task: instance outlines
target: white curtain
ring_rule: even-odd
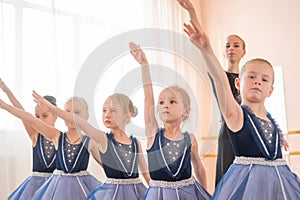
[[[0,76],[11,89],[27,111],[34,113],[35,104],[31,95],[33,88],[43,95],[54,95],[58,101],[58,106],[62,107],[67,98],[74,95],[75,85],[85,62],[96,49],[108,41],[112,41],[113,48],[109,49],[109,53],[117,52],[118,47],[113,46],[114,38],[123,38],[120,48],[127,48],[127,43],[136,38],[132,37],[125,38],[127,32],[148,28],[169,30],[176,34],[183,35],[183,22],[187,22],[188,16],[175,0],[112,0],[106,1],[97,0],[0,0]],[[198,138],[201,156],[212,152],[216,141],[210,142],[201,139],[204,137],[217,135],[218,125],[212,125],[212,121],[217,121],[219,117],[210,91],[211,87],[205,71],[195,71],[195,64],[204,65],[201,58],[185,40],[175,41],[171,39],[160,43],[170,43],[171,49],[147,48],[145,51],[151,64],[176,72],[169,85],[178,85],[187,89],[190,94],[192,102],[192,112],[189,120],[185,125],[186,129],[195,133]],[[0,167],[1,174],[0,185],[0,199],[4,198],[31,173],[31,146],[21,122],[5,112],[1,111],[0,116],[1,125],[0,129],[5,143],[9,144],[0,147],[1,152],[0,157],[4,159],[6,163]],[[106,97],[117,89],[119,81],[130,72],[140,69],[127,50],[118,55],[106,66],[98,66],[104,69],[100,75],[92,95],[93,99],[90,112],[95,113],[97,125],[104,129],[101,122],[101,112],[102,104]],[[139,110],[139,116],[132,120],[134,127],[143,127],[143,101],[141,83],[128,93]],[[161,88],[168,85],[160,84],[160,82],[173,75],[160,73],[157,67],[153,67],[152,74],[158,83],[154,86],[156,98]],[[103,173],[99,173],[100,168],[95,164],[95,175],[104,180]],[[64,122],[58,119],[57,126],[60,130],[65,130]],[[189,60],[183,56],[191,54],[197,58],[196,62]],[[174,53],[178,47],[182,49],[182,55]],[[1,91],[0,96],[3,100],[9,101]],[[98,56],[103,59],[108,55],[104,52]],[[194,1],[195,5],[199,8],[199,1]],[[143,48],[143,40],[137,40]],[[20,149],[20,143],[25,145]],[[154,42],[157,38],[151,38]]]

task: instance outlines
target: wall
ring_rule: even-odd
[[[288,0],[284,1],[280,0],[228,0],[224,1],[220,0],[197,0],[193,1],[198,8],[198,13],[204,29],[207,33],[218,57],[221,63],[225,67],[225,62],[223,54],[224,42],[225,37],[230,34],[235,34],[239,35],[245,40],[247,52],[242,63],[254,57],[261,57],[267,59],[275,66],[282,66],[285,97],[285,103],[287,130],[300,130],[300,122],[299,118],[300,108],[298,104],[299,100],[299,93],[297,87],[300,83],[300,79],[298,77],[300,73],[300,69],[298,65],[300,62],[300,28],[299,24],[300,14],[299,10],[300,4],[300,0]],[[211,194],[214,190],[215,162],[215,157],[206,157],[203,161],[207,171],[208,181],[208,190]],[[291,156],[288,161],[292,170],[296,173],[300,174],[299,156]],[[293,149],[293,141],[295,136],[289,136],[290,142],[290,151],[299,150],[299,147]]]
[[[300,129],[299,118],[300,108],[298,104],[299,99],[299,95],[295,86],[300,85],[300,81],[299,77],[300,71],[299,65],[300,61],[299,51],[300,53],[300,28],[299,24],[300,14],[299,10],[300,4],[300,0],[289,0],[285,1],[279,0],[228,0],[224,1],[218,0],[202,0],[201,5],[200,14],[204,27],[208,34],[219,58],[224,58],[222,53],[224,38],[228,35],[234,33],[239,35],[245,39],[247,52],[244,60],[256,57],[262,57],[267,59],[275,66],[282,66],[284,78],[286,107],[287,125],[287,130]]]

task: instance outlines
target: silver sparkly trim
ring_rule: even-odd
[[[89,175],[91,174],[87,171],[81,171],[74,173],[65,173],[61,170],[56,170],[52,173],[55,175],[64,176],[84,176]]]
[[[42,136],[41,134],[39,139],[40,141],[40,152],[41,152],[44,164],[47,168],[51,168],[49,167],[55,162],[56,158],[56,152],[55,153],[51,162],[48,164],[45,158],[43,148],[45,148],[42,143]],[[53,143],[52,141],[48,140],[48,141]],[[47,140],[46,138],[43,139]],[[56,149],[54,150],[56,151]]]
[[[190,177],[192,178],[182,180],[180,181],[173,181],[175,182],[167,181],[162,181],[154,180],[150,180],[150,182],[149,186],[155,187],[170,188],[175,189],[190,185],[195,183],[195,179],[194,177]]]
[[[32,176],[45,177],[46,178],[51,176],[52,174],[53,173],[39,172],[32,172]]]
[[[141,179],[139,178],[126,179],[122,179],[108,178],[105,182],[105,183],[110,184],[137,184],[142,183]]]
[[[270,157],[270,154],[264,142],[263,141],[263,140],[260,135],[252,119],[249,114],[247,115],[257,135],[264,149],[266,154]],[[276,132],[276,140],[275,153],[273,159],[276,158],[278,151],[278,135]]]
[[[121,165],[128,176],[132,176],[132,174],[133,174],[136,161],[138,151],[137,153],[137,150],[136,143],[131,139],[135,149],[133,150],[135,151],[134,154],[134,158],[133,160],[131,172],[128,173],[128,172],[118,153],[115,148],[115,146],[113,142],[112,143],[111,141],[112,145],[114,152],[118,159]]]
[[[165,165],[169,172],[171,173],[173,177],[176,177],[179,173],[183,165],[183,163],[187,150],[187,145],[185,142],[185,146],[183,155],[181,159],[180,164],[178,168],[176,173],[174,175],[172,172],[170,168],[169,167],[164,155],[161,142],[161,138],[162,134],[160,132],[159,139],[159,147],[161,155],[163,159]]]
[[[80,145],[82,143],[83,143],[77,155],[74,163],[73,164],[73,168],[72,166],[71,170],[69,170],[67,164],[66,165],[65,153],[64,148],[65,150],[65,143],[67,143],[64,137],[64,134],[62,137],[62,155],[63,161],[65,168],[68,172],[73,170],[77,164],[77,162],[81,154],[81,153],[85,147],[85,145],[87,141],[87,137],[83,138],[82,139],[81,143],[77,144]],[[63,133],[66,134],[68,133]]]
[[[288,165],[287,164],[286,160],[282,159],[278,159],[271,161],[273,160],[267,160],[264,158],[245,157],[235,157],[235,159],[233,163],[234,164],[250,165],[254,164],[258,165],[271,166]]]

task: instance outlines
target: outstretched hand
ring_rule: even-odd
[[[140,47],[140,46],[134,43],[135,42],[130,42],[129,45],[131,55],[132,55],[139,64],[143,65],[148,64],[148,62],[144,52],[143,51]]]
[[[2,80],[1,78],[0,80],[0,88],[1,88],[3,92],[7,92],[8,91],[8,87],[6,85]]]
[[[193,4],[189,1],[191,0],[177,0],[177,1],[182,7],[188,11],[195,9],[194,8]]]
[[[209,39],[201,27],[202,26],[196,26],[192,20],[191,23],[192,24],[188,24],[184,23],[184,31],[189,37],[191,41],[194,45],[200,49],[202,49],[206,50],[209,48],[211,48],[210,44]]]
[[[47,110],[51,111],[57,107],[55,106],[49,102],[35,91],[33,90],[32,96],[34,97],[34,101],[40,106]]]

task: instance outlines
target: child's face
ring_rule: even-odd
[[[238,37],[234,36],[229,36],[226,41],[225,48],[225,56],[228,61],[232,63],[233,62],[239,62],[241,59],[245,54],[245,50],[243,46],[243,43]]]
[[[165,122],[171,122],[179,120],[180,123],[182,120],[183,106],[182,101],[179,100],[178,95],[176,95],[176,92],[173,92],[168,89],[166,89],[161,92],[161,93],[158,100],[158,110],[160,119]]]
[[[35,110],[35,115],[36,117],[44,122],[49,125],[54,126],[55,122],[57,118],[57,116],[53,114],[54,113],[48,111],[42,107],[41,106],[37,106]]]
[[[273,90],[273,86],[274,74],[272,67],[267,64],[268,63],[258,62],[252,62],[254,63],[249,63],[242,76],[240,82],[240,88],[243,101],[246,100],[249,102],[258,103],[264,102],[265,98],[270,96]]]
[[[106,100],[103,106],[103,110],[102,117],[103,123],[107,128],[112,129],[120,127],[121,128],[125,126],[129,120],[130,119],[129,114],[124,113],[124,110],[118,102],[114,101],[110,98]]]
[[[77,115],[85,120],[88,120],[88,116],[89,116],[84,103],[80,101],[75,100],[71,100],[65,104],[65,111],[68,112],[72,113]],[[76,129],[76,125],[73,123],[69,122],[65,122],[66,126],[70,129]]]

